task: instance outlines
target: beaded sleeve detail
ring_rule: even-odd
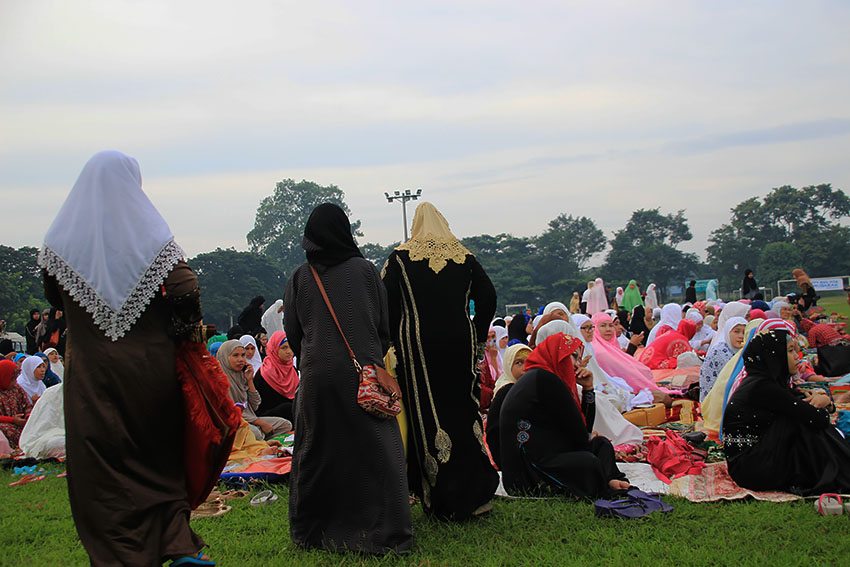
[[[439,238],[430,233],[423,238],[414,238],[396,248],[400,250],[408,250],[411,261],[428,260],[429,268],[437,274],[447,265],[449,260],[462,265],[466,260],[467,255],[472,255],[456,238]]]
[[[140,278],[118,310],[113,309],[81,275],[53,250],[45,246],[39,253],[38,264],[57,280],[60,286],[65,289],[74,300],[91,315],[95,324],[111,341],[116,341],[125,335],[142,314],[174,266],[185,257],[185,253],[172,238],[166,243]]]

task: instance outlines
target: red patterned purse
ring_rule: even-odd
[[[382,367],[375,365],[361,366],[347,340],[316,270],[310,265],[311,271],[332,318],[346,346],[352,361],[360,379],[357,397],[358,404],[369,414],[379,418],[385,419],[397,416],[401,411],[401,392],[395,379]]]

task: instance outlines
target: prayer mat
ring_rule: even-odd
[[[729,476],[726,461],[706,465],[700,475],[689,475],[673,480],[669,490],[670,495],[685,498],[693,502],[710,502],[722,500],[736,500],[751,497],[758,500],[776,502],[788,502],[798,500],[802,498],[794,494],[779,492],[762,492],[745,489],[736,484],[733,479]]]

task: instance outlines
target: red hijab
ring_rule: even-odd
[[[669,331],[658,337],[641,353],[640,361],[651,369],[676,369],[678,355],[694,350],[689,343],[696,332],[696,321],[685,317],[679,324],[676,331]]]
[[[526,372],[533,368],[542,368],[558,376],[566,386],[581,414],[581,405],[578,393],[575,372],[571,355],[584,347],[580,339],[562,333],[558,333],[548,337],[535,347],[524,363]],[[582,413],[582,420],[586,419]]]
[[[16,364],[10,360],[0,358],[0,390],[6,390],[11,384],[15,376],[17,368]]]
[[[299,377],[292,359],[285,363],[279,358],[278,353],[280,348],[287,340],[285,331],[276,331],[271,336],[268,341],[266,350],[267,354],[261,366],[261,374],[266,383],[283,396],[289,399],[293,399],[299,382]]]

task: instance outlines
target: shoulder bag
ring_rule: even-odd
[[[360,379],[357,397],[358,404],[369,414],[379,418],[385,419],[397,416],[402,410],[400,401],[401,393],[398,385],[394,378],[383,368],[377,365],[369,365],[362,367],[358,361],[342,329],[319,276],[314,267],[310,266],[311,271],[332,318],[346,346],[351,359]]]

